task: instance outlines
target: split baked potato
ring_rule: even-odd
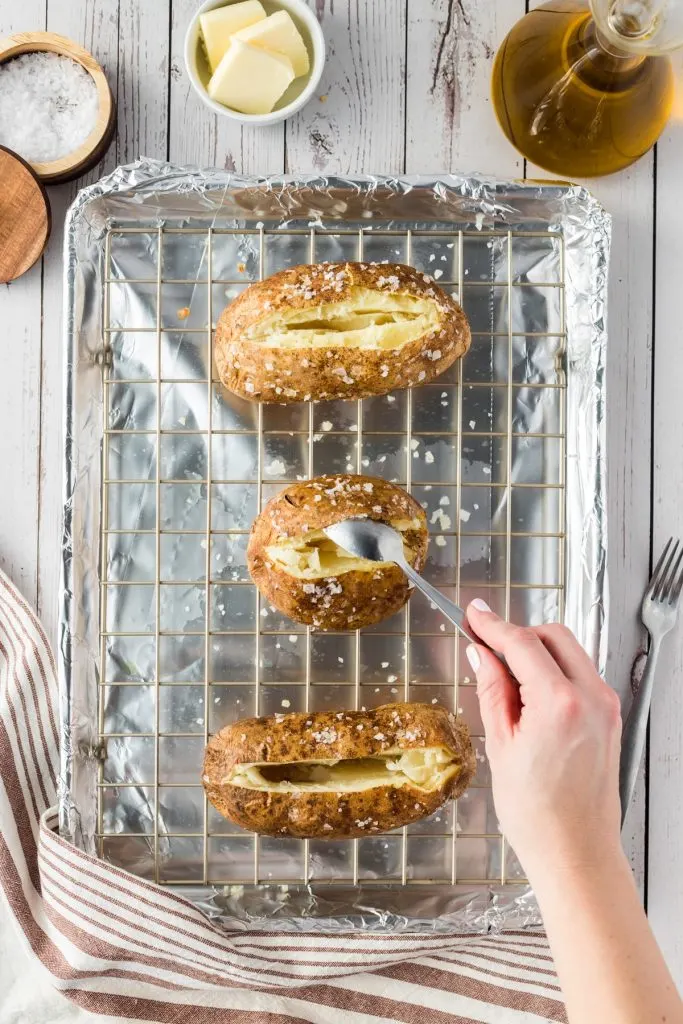
[[[393,264],[354,263],[324,264],[288,268],[260,282],[253,283],[221,313],[217,326],[214,349],[217,369],[225,388],[244,398],[267,403],[283,403],[369,397],[425,383],[437,377],[468,350],[471,339],[469,325],[460,305],[429,277],[408,266]]]
[[[419,820],[435,812],[447,799],[459,796],[471,782],[477,766],[467,726],[443,707],[416,703],[394,703],[366,711],[295,713],[237,721],[211,738],[205,752],[203,783],[208,799],[223,816],[250,831],[273,836],[340,838],[378,834]]]
[[[323,533],[323,529],[344,519],[362,517],[389,524],[401,533],[407,560],[419,572],[423,567],[427,556],[428,532],[425,513],[419,503],[400,487],[378,478],[348,474],[324,476],[288,485],[268,503],[252,525],[247,552],[248,570],[262,595],[274,606],[295,621],[324,630],[351,630],[374,624],[396,613],[410,597],[411,588],[402,570],[393,563],[380,563],[357,558],[340,548]]]

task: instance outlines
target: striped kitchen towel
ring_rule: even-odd
[[[299,1022],[366,1024],[475,1024],[528,1024],[567,1019],[545,936],[519,932],[497,937],[353,934],[327,935],[230,932],[214,925],[182,897],[87,855],[59,837],[55,805],[58,764],[58,699],[54,660],[39,621],[8,579],[0,573],[0,887],[26,946],[47,971],[56,989],[84,1009],[112,1018],[180,1024],[281,1024]]]

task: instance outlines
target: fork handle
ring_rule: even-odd
[[[619,779],[619,789],[621,805],[621,821],[623,825],[634,791],[637,777],[646,742],[647,728],[655,674],[661,648],[661,638],[652,638],[645,667],[639,687],[634,697],[624,725],[622,737]]]

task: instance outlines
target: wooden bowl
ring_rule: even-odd
[[[80,176],[97,164],[104,154],[113,137],[116,119],[114,100],[107,80],[101,67],[89,52],[68,38],[49,32],[17,33],[0,40],[0,64],[24,53],[41,52],[52,52],[76,61],[89,73],[96,85],[98,97],[98,116],[95,126],[81,146],[57,160],[46,162],[32,162],[31,166],[40,180],[46,184],[56,184],[68,181]]]

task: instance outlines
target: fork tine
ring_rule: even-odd
[[[658,561],[652,573],[649,588],[649,595],[653,597],[655,588],[659,580],[661,570],[669,551],[670,546],[673,542],[673,537],[670,537],[666,544]]]
[[[683,560],[683,548],[682,548],[676,563],[671,579],[668,596],[669,604],[676,604],[683,588],[683,568],[680,567]]]
[[[655,599],[663,602],[667,600],[670,583],[675,572],[676,564],[676,560],[679,553],[679,541],[676,539],[671,550],[665,566],[660,575],[660,579],[658,583]]]
[[[652,582],[652,591],[651,595],[653,600],[660,600],[661,591],[675,557],[676,551],[679,543],[672,537],[667,544],[665,551],[658,565],[658,570]],[[664,561],[664,554],[668,555]]]
[[[677,578],[678,571],[683,553],[683,549],[677,541],[672,553],[672,559],[675,555],[675,560],[671,569],[662,584],[661,593],[660,597],[662,601],[667,601],[670,597],[673,586]]]

